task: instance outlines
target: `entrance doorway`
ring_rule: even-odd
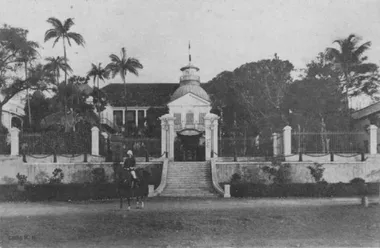
[[[203,133],[198,131],[199,130],[191,129],[192,130],[186,129],[188,130],[183,130],[177,133],[177,135],[174,146],[175,146],[175,150],[174,159],[177,161],[205,161],[205,149]]]

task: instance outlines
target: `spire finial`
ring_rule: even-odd
[[[189,65],[191,62],[191,51],[190,53],[191,48],[190,41],[189,42]]]

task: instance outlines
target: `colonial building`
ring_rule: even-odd
[[[20,129],[22,129],[23,123],[23,117],[25,114],[24,109],[25,103],[22,98],[23,96],[22,94],[18,94],[15,96],[3,106],[2,113],[2,123],[9,131],[11,127],[16,127]],[[4,96],[0,94],[0,100],[2,100]]]
[[[200,83],[200,78],[198,74],[199,69],[190,63],[181,68],[182,73],[178,84],[110,84],[101,89],[109,96],[110,104],[101,114],[102,124],[115,128],[127,126],[143,126],[149,108],[153,107],[158,108],[164,108],[168,107],[168,113],[160,118],[162,123],[161,138],[162,141],[161,146],[162,152],[169,152],[168,156],[174,158],[175,149],[177,156],[176,160],[204,160],[211,155],[211,151],[217,151],[217,128],[210,130],[211,126],[206,124],[212,122],[217,126],[217,116],[210,113],[211,107],[210,97]],[[125,100],[123,99],[124,89],[123,87],[127,87],[127,96]],[[127,106],[123,105],[125,101]]]

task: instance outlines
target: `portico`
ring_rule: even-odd
[[[162,130],[161,137],[161,148],[162,154],[168,153],[168,158],[180,161],[194,161],[209,160],[212,155],[217,157],[218,145],[218,116],[214,114],[210,113],[211,109],[211,102],[209,97],[205,90],[200,85],[200,77],[196,73],[200,70],[189,61],[188,65],[181,68],[183,74],[180,78],[180,87],[172,94],[169,104],[168,102],[169,113],[160,117]]]

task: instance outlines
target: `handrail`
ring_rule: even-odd
[[[168,167],[169,159],[165,158],[163,161],[162,172],[161,176],[161,180],[160,185],[156,188],[151,196],[151,197],[158,196],[162,193],[165,188],[167,183]]]
[[[217,173],[216,166],[216,159],[214,158],[212,159],[211,160],[211,167],[212,183],[214,188],[217,192],[219,195],[224,196],[224,191],[220,186],[218,183]]]

